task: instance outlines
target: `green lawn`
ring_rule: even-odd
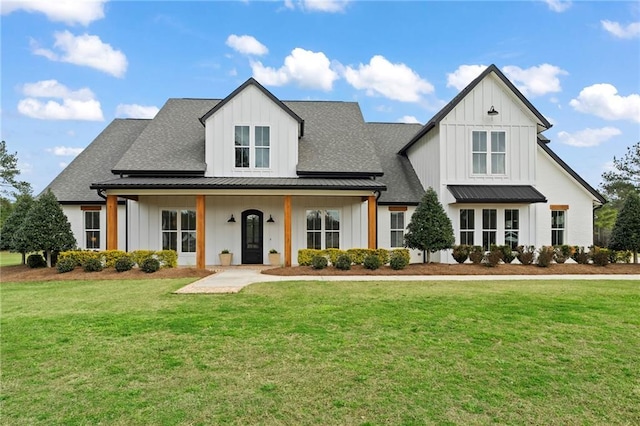
[[[206,425],[211,424],[347,424],[637,424],[640,415],[640,283],[625,281],[430,282],[412,283],[298,282],[252,285],[236,295],[176,295],[170,294],[190,280],[148,280],[1,284],[2,424]]]
[[[0,251],[0,267],[4,266],[19,265],[22,263],[22,255],[19,253],[11,253],[7,251]]]

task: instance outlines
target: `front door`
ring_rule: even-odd
[[[242,264],[263,264],[263,212],[256,210],[247,210],[242,213]]]

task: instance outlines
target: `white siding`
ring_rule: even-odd
[[[417,141],[408,151],[407,155],[421,183],[425,189],[431,187],[437,190],[440,185],[441,177],[440,178],[441,168],[439,138],[439,132],[437,127]]]
[[[389,206],[378,206],[377,215],[378,213],[378,224],[377,228],[378,236],[378,247],[392,250],[391,243],[390,219],[391,217],[389,209]],[[417,250],[410,250],[411,258],[411,263],[421,263],[423,260],[422,252]],[[415,206],[407,206],[407,210],[405,212],[405,231],[416,208]]]
[[[207,166],[206,176],[225,177],[295,177],[298,157],[298,122],[255,86],[249,85],[246,89],[237,95],[213,115],[206,120],[205,141],[205,155]],[[270,168],[253,168],[243,169],[235,168],[234,129],[238,125],[245,125],[250,126],[250,138],[254,138],[254,126],[270,126]],[[251,157],[253,162],[254,151],[252,150]]]
[[[84,225],[84,212],[81,208],[81,205],[62,205],[62,209],[70,223],[72,231],[78,247],[83,250],[87,248],[86,241],[86,237]],[[118,204],[118,249],[124,251],[126,247],[126,239],[125,214],[125,206]],[[98,250],[106,250],[106,206],[102,205],[100,211],[100,245]]]

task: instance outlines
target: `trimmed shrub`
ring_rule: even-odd
[[[396,249],[392,249],[390,252],[390,260],[395,255],[399,255],[403,257],[406,261],[406,265],[409,265],[411,262],[411,255],[409,249],[405,248],[400,248]]]
[[[85,272],[99,272],[103,270],[103,265],[101,260],[97,258],[90,258],[84,263],[83,267]]]
[[[472,262],[472,263],[477,265],[481,264],[484,257],[484,251],[481,246],[473,246],[470,251],[469,254],[469,258]]]
[[[374,254],[371,254],[366,257],[365,258],[363,264],[366,269],[373,270],[379,269],[382,265],[382,261],[378,255]]]
[[[510,246],[506,245],[497,246],[497,247],[502,253],[502,260],[505,264],[509,264],[516,258],[516,254],[512,249]]]
[[[328,265],[328,261],[326,257],[322,255],[315,255],[312,259],[311,264],[312,268],[318,270],[325,269]]]
[[[591,248],[589,255],[594,265],[599,266],[606,266],[609,262],[609,258],[610,250],[595,246]]]
[[[85,250],[72,250],[59,253],[58,257],[58,261],[65,259],[70,258],[74,260],[77,266],[83,266],[90,259],[96,259],[101,260],[102,256],[101,252]]]
[[[568,245],[557,245],[553,247],[554,252],[553,254],[553,258],[557,263],[562,264],[566,262],[573,254],[574,248]]]
[[[374,251],[374,254],[378,256],[380,258],[382,265],[384,265],[390,262],[390,255],[389,250],[383,248],[379,248]]]
[[[117,260],[122,257],[127,255],[127,253],[121,250],[105,250],[107,251],[102,251],[101,254],[104,258],[104,264],[106,268],[114,267]]]
[[[322,250],[312,249],[299,249],[298,252],[298,264],[301,266],[311,266],[314,257],[322,254]]]
[[[350,257],[352,259],[352,263],[356,265],[360,265],[363,264],[365,258],[369,253],[369,249],[358,249],[352,248],[354,249],[349,249],[348,248],[347,253]]]
[[[174,250],[162,250],[155,253],[157,258],[159,261],[162,267],[169,268],[173,268],[177,267],[178,253]]]
[[[339,256],[334,264],[335,267],[340,270],[350,270],[351,268],[351,259],[348,254],[344,253]]]
[[[629,250],[626,250],[622,251],[617,251],[616,254],[616,262],[630,263],[632,258],[633,253]]]
[[[528,265],[532,264],[535,256],[535,247],[531,245],[527,246],[520,245],[516,249],[517,253],[516,257],[522,265]]]
[[[70,257],[66,257],[68,258],[58,260],[57,265],[56,263],[56,268],[59,273],[65,273],[73,271],[77,265],[75,260]]]
[[[132,254],[133,258],[133,259],[138,266],[141,267],[143,262],[148,258],[152,258],[155,253],[155,251],[151,250],[136,250],[130,253]]]
[[[536,262],[537,266],[542,267],[548,267],[550,266],[554,256],[554,248],[550,246],[543,246],[538,250],[538,254]]]
[[[398,251],[395,251],[391,253],[390,258],[390,267],[394,270],[400,270],[406,268],[406,267],[409,263],[409,262],[406,257],[402,253]]]
[[[492,267],[496,267],[503,258],[503,253],[500,247],[494,245],[488,253],[486,253],[483,259],[484,266]]]
[[[587,264],[589,260],[589,253],[585,251],[585,248],[583,247],[578,246],[574,246],[574,252],[571,257],[576,263],[581,264]]]
[[[119,272],[123,272],[131,270],[135,264],[134,260],[133,260],[132,256],[128,255],[126,255],[117,259],[114,266],[116,271]]]
[[[158,259],[152,257],[148,257],[141,262],[143,263],[139,265],[140,269],[141,270],[146,273],[153,273],[159,270],[160,268],[160,263]]]
[[[336,263],[339,256],[346,254],[346,251],[335,248],[328,248],[330,249],[325,249],[322,254],[326,255],[331,265],[335,266]]]
[[[456,245],[455,247],[454,245],[452,252],[452,256],[457,263],[461,264],[465,262],[468,258],[471,250],[471,246],[467,245]]]
[[[41,254],[32,254],[27,257],[27,265],[31,268],[40,268],[45,267],[47,266],[46,262],[44,258]]]

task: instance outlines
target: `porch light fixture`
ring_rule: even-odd
[[[500,113],[496,110],[495,110],[494,106],[491,106],[490,110],[486,113],[490,116],[495,116],[499,114]]]
[[[270,215],[268,220],[265,222],[270,223],[275,223],[275,221],[272,216],[273,215]]]
[[[231,214],[230,218],[226,221],[229,223],[235,223],[236,221],[233,214]]]

